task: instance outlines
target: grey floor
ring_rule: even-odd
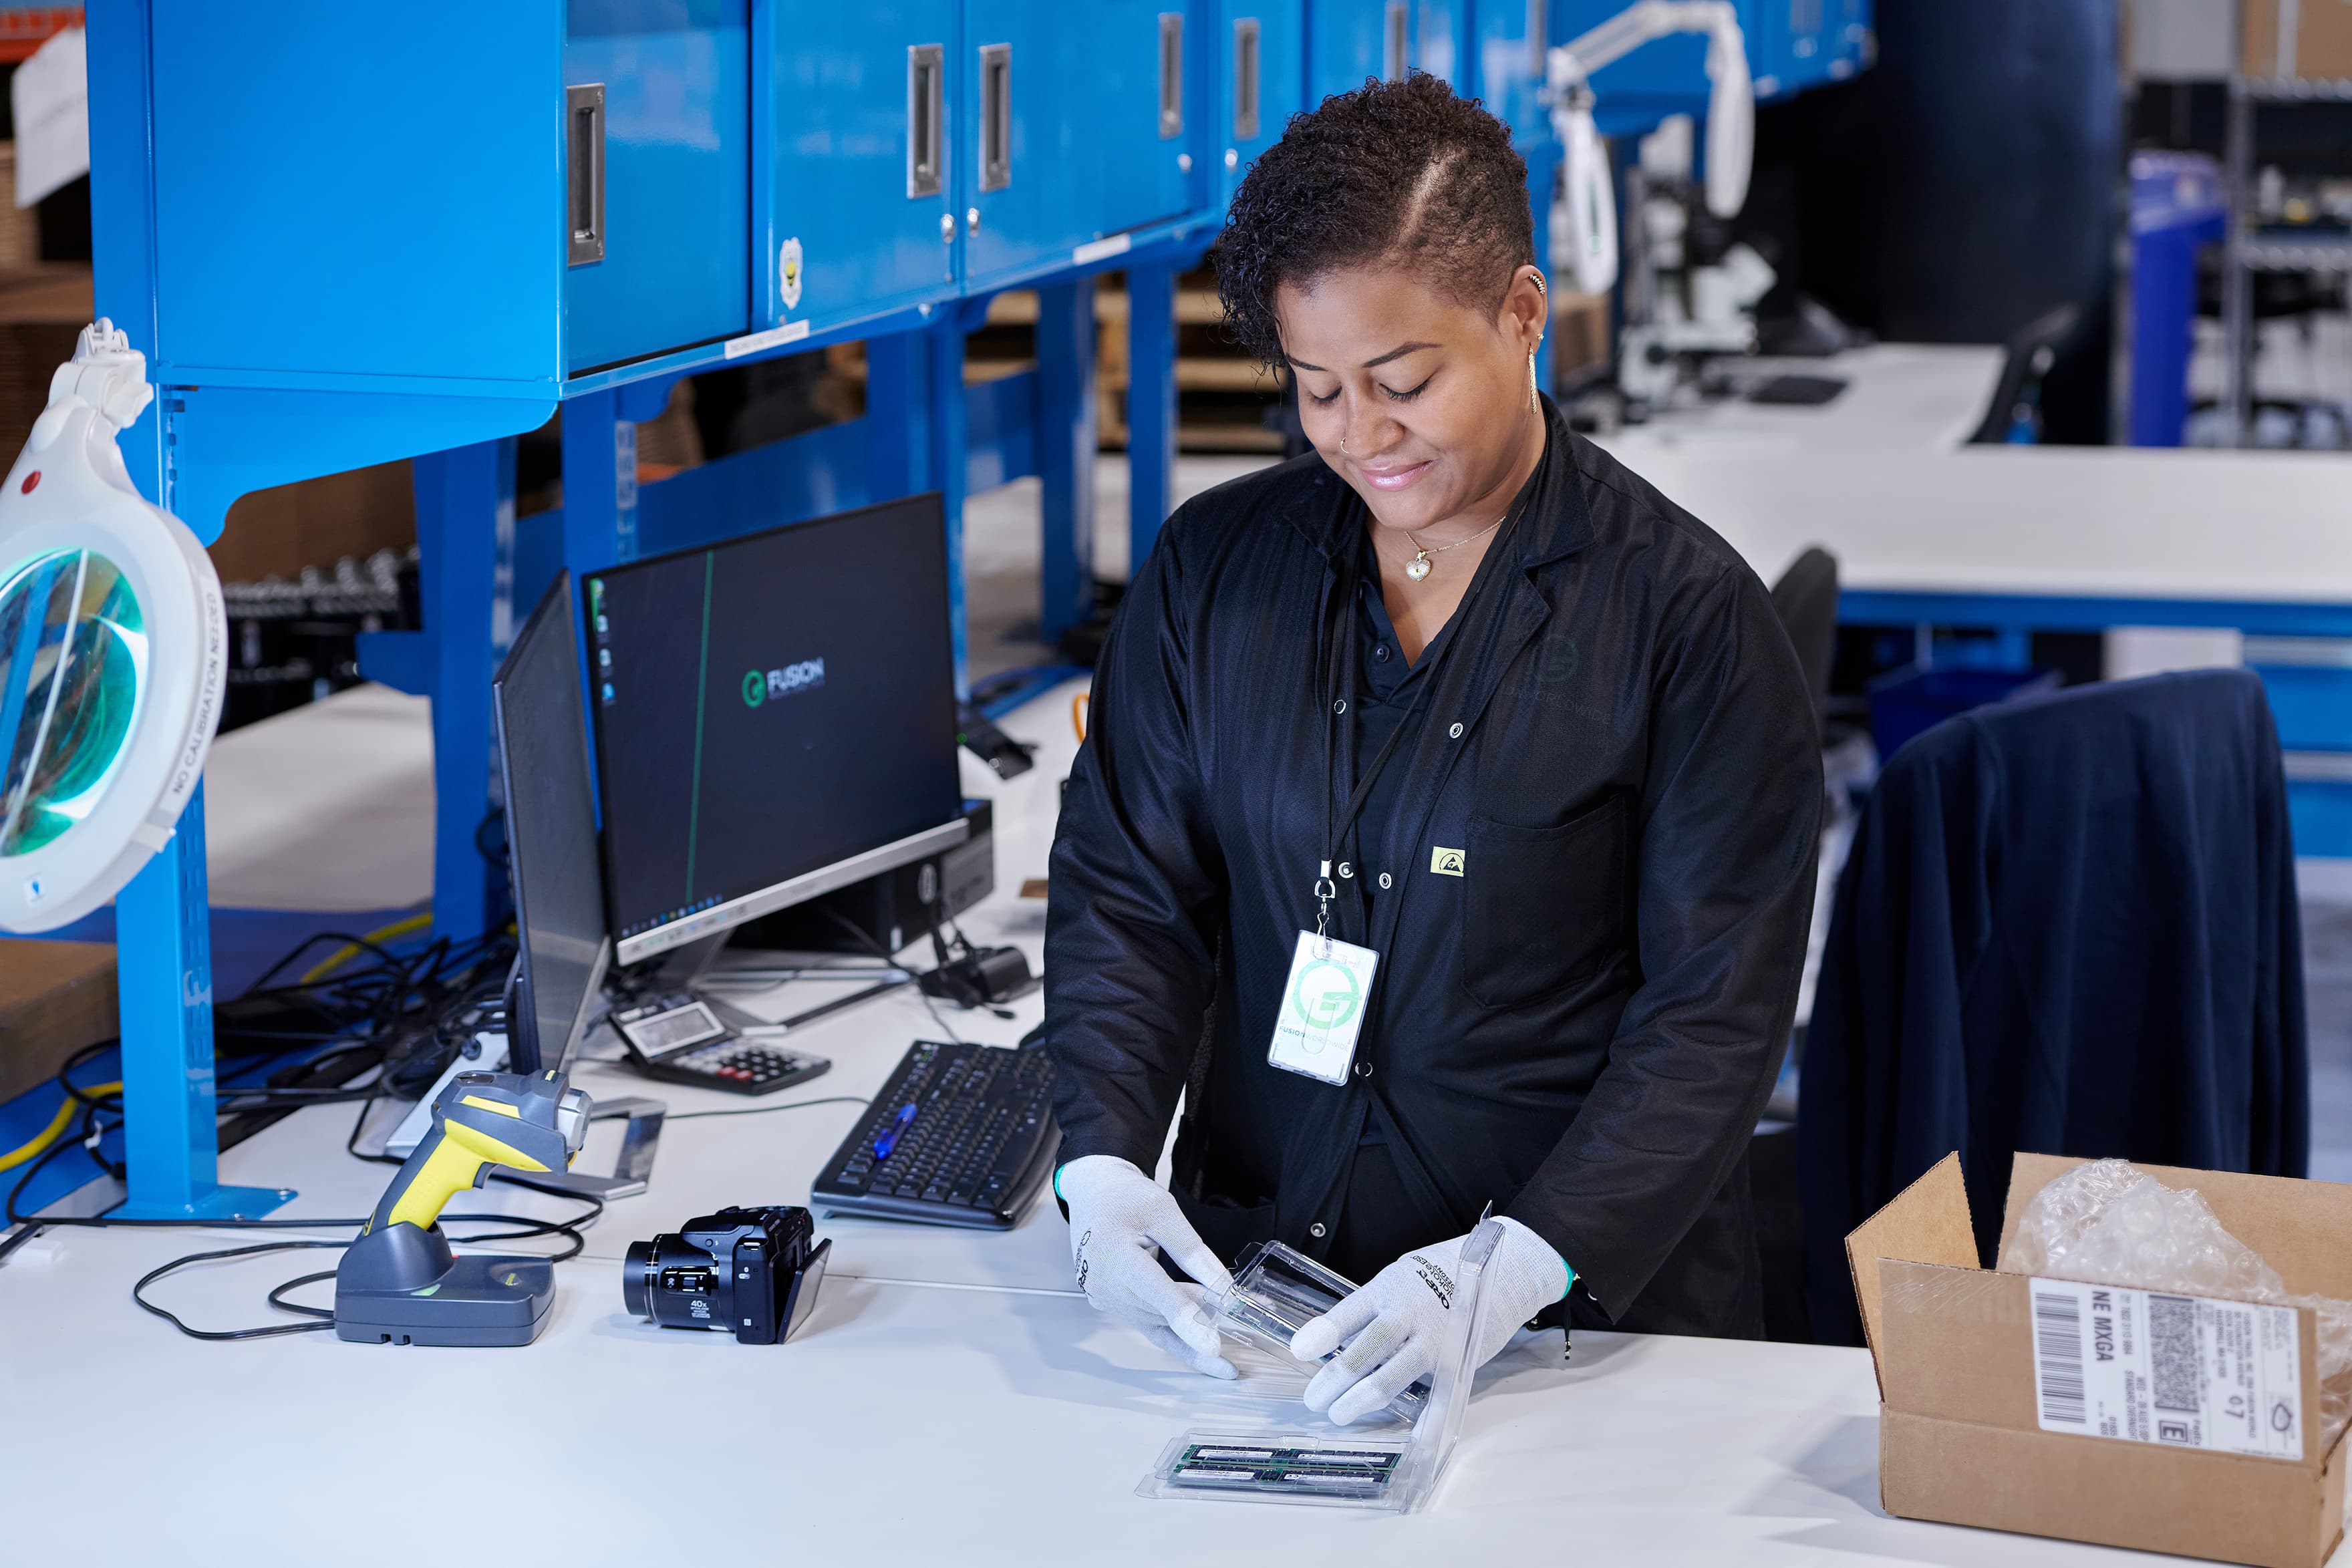
[[[2311,1062],[2312,1150],[2310,1175],[2316,1179],[2352,1183],[2352,904],[2306,901],[2303,907],[2306,999]]]
[[[2312,1082],[2312,1174],[2315,1178],[2352,1183],[2352,868],[2340,862],[2305,866],[2304,936]],[[1036,637],[1040,506],[1038,482],[1029,479],[971,497],[967,506],[965,549],[969,669],[974,679],[1056,658]],[[1128,489],[1125,459],[1107,455],[1097,465],[1097,575],[1123,580],[1128,570]],[[1265,464],[1265,458],[1206,456],[1180,459],[1176,488],[1179,501]],[[2325,884],[2325,897],[2311,896],[2314,883]]]

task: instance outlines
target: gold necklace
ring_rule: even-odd
[[[1499,527],[1507,517],[1507,514],[1477,533],[1449,544],[1438,547],[1434,551],[1425,546],[1409,530],[1404,530],[1417,550],[1416,557],[1402,567],[1406,576],[1415,581],[1425,580],[1433,570],[1432,555],[1444,553],[1481,538]]]

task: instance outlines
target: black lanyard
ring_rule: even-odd
[[[1327,784],[1323,792],[1327,831],[1314,891],[1318,904],[1316,936],[1328,941],[1328,904],[1338,892],[1330,875],[1341,844],[1361,812],[1376,783],[1436,686],[1444,664],[1460,639],[1460,630],[1485,587],[1496,550],[1516,528],[1505,527],[1482,560],[1477,574],[1440,635],[1441,643],[1432,663],[1416,672],[1422,685],[1412,705],[1361,773],[1345,804],[1333,815],[1339,725],[1349,696],[1340,693],[1340,684],[1355,669],[1352,657],[1326,657],[1327,725]],[[1357,601],[1363,589],[1358,557],[1345,569],[1337,636],[1348,641],[1326,645],[1328,650],[1354,646],[1355,618],[1364,612]]]

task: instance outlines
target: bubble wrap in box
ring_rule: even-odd
[[[2004,1271],[2314,1309],[2316,1316],[2324,1453],[2333,1444],[2352,1410],[2352,1303],[2321,1296],[2288,1294],[2277,1271],[2226,1229],[2195,1189],[2171,1190],[2122,1159],[2088,1163],[2050,1181],[2027,1204],[2000,1262]]]

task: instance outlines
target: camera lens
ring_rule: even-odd
[[[645,1319],[656,1315],[652,1297],[655,1269],[656,1241],[640,1241],[629,1244],[626,1251],[622,1282],[625,1306],[633,1313]]]

